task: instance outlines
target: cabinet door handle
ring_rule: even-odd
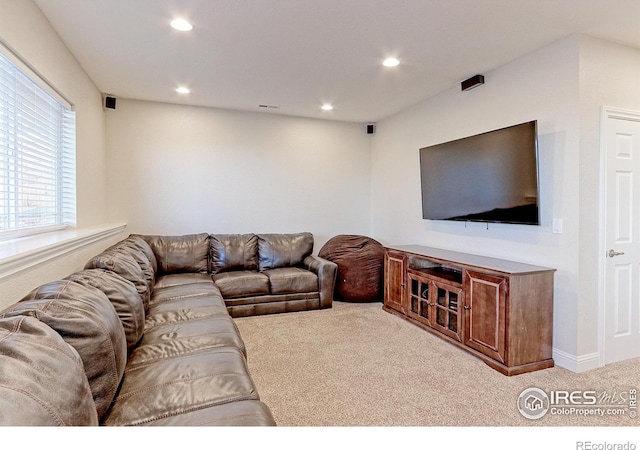
[[[469,306],[465,305],[464,307],[463,305],[463,309],[466,311],[470,310],[471,308]]]

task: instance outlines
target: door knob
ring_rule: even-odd
[[[612,249],[611,248],[608,252],[608,256],[611,257],[619,256],[620,255],[624,255],[624,252],[617,252]]]

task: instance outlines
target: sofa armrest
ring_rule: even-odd
[[[314,255],[310,255],[305,258],[303,262],[305,268],[315,273],[318,277],[319,288],[320,308],[322,309],[331,308],[332,304],[338,267],[336,263]]]

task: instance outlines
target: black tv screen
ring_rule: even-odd
[[[470,221],[539,225],[537,134],[537,121],[531,121],[520,124],[420,149],[420,163],[423,219]]]

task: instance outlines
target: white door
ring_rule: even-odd
[[[604,341],[604,363],[606,364],[640,356],[640,115],[606,114],[604,127],[605,165],[605,238]]]

